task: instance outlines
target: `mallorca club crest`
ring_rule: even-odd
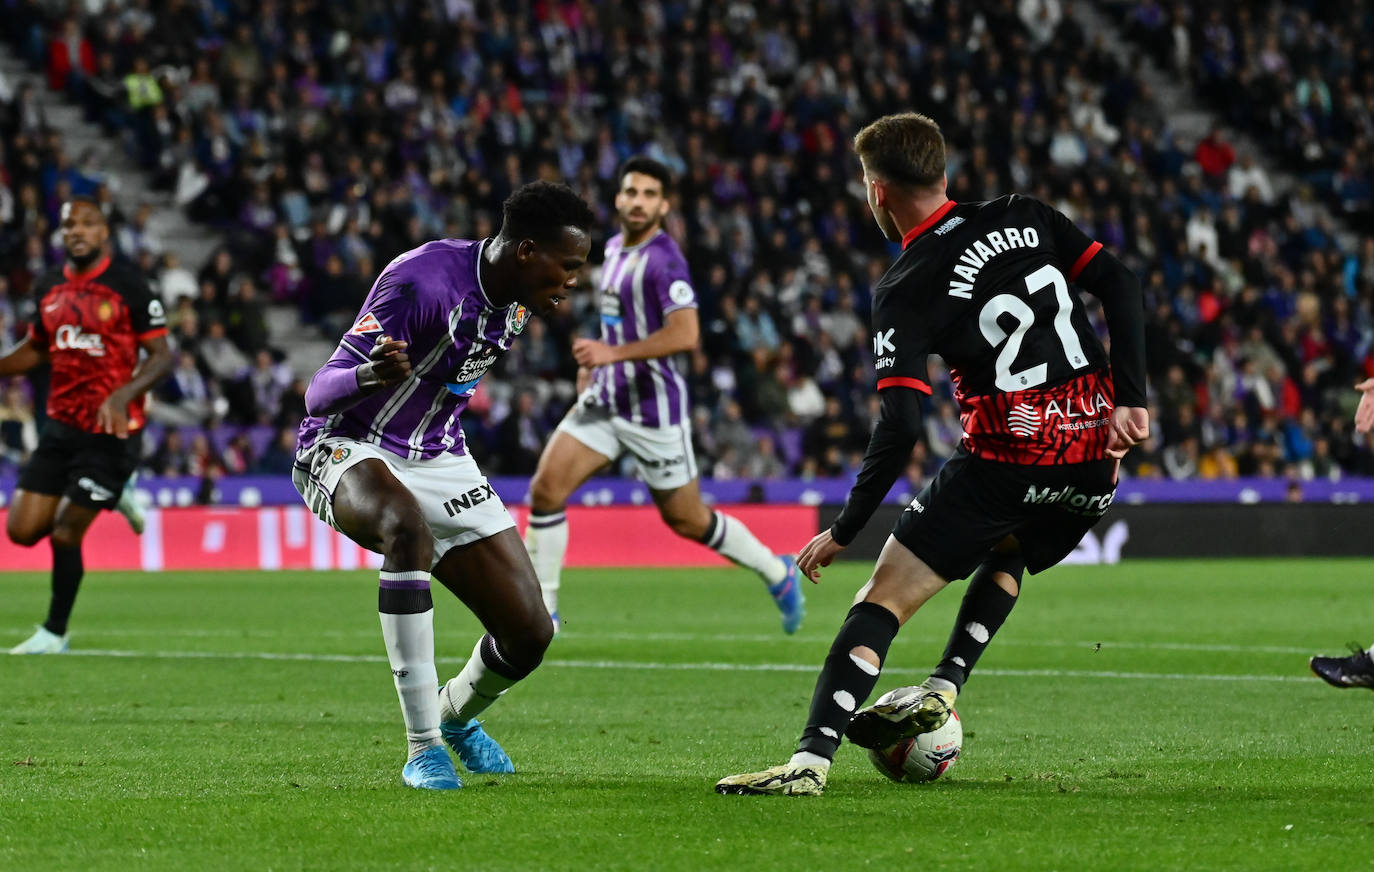
[[[507,328],[510,333],[515,334],[521,333],[528,322],[530,318],[530,312],[527,307],[521,304],[516,304],[513,308],[509,310],[507,318]]]
[[[107,300],[102,300],[97,307],[97,316],[100,321],[108,321],[114,316],[114,306]]]

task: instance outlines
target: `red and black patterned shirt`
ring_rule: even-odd
[[[69,265],[43,273],[33,287],[39,305],[29,332],[31,340],[47,350],[52,368],[47,414],[55,420],[81,430],[98,433],[97,409],[113,391],[130,381],[138,360],[141,341],[167,334],[164,307],[141,274],[132,265],[113,261],[107,256],[79,274]],[[146,423],[142,397],[128,405],[129,430],[138,430]]]
[[[987,202],[946,205],[905,236],[903,252],[875,288],[873,309],[875,366],[878,390],[899,385],[928,393],[927,355],[938,352],[951,370],[965,434],[963,444],[975,457],[1027,465],[1053,465],[1102,459],[1107,444],[1110,414],[1116,399],[1107,355],[1088,319],[1083,304],[1069,286],[1102,248],[1055,209],[1031,198],[1013,195]],[[1144,397],[1120,398],[1126,405],[1143,405]]]

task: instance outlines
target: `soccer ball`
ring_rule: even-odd
[[[937,730],[901,740],[894,745],[883,749],[870,749],[868,753],[870,760],[881,773],[894,781],[905,783],[929,782],[939,778],[953,766],[961,753],[963,734],[960,719],[956,711],[951,710],[949,720]]]

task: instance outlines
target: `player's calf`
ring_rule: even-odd
[[[509,649],[489,633],[479,639],[470,658],[458,675],[446,683],[440,694],[441,718],[444,724],[463,725],[476,718],[515,684],[534,671],[540,663],[553,635],[552,623],[546,620],[532,621],[521,633],[513,634],[513,644]]]

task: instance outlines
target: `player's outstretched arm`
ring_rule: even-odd
[[[1111,417],[1106,456],[1119,460],[1134,446],[1149,437],[1149,415],[1146,403],[1145,341],[1144,334],[1144,299],[1137,277],[1111,253],[1101,249],[1074,281],[1101,299],[1111,339],[1111,364],[1115,406]]]
[[[125,439],[129,434],[127,412],[129,405],[141,397],[170,373],[174,362],[173,354],[164,332],[144,339],[140,343],[147,356],[139,365],[128,382],[112,391],[97,410],[97,423],[101,432]]]
[[[380,335],[371,349],[368,362],[361,365],[354,365],[339,351],[316,373],[306,391],[305,400],[308,414],[319,417],[335,414],[352,407],[373,394],[396,385],[410,377],[411,367],[406,350],[408,342]]]
[[[7,354],[0,358],[0,377],[6,377],[26,373],[46,361],[48,356],[46,350],[37,345],[31,337],[27,337],[22,340]]]
[[[699,340],[699,321],[696,308],[679,308],[668,313],[663,327],[651,333],[643,339],[616,346],[612,346],[598,340],[583,338],[575,340],[573,344],[573,356],[581,367],[594,367],[620,362],[661,358],[696,348]]]
[[[848,545],[866,524],[908,464],[912,450],[922,432],[921,393],[911,387],[891,386],[880,391],[881,409],[861,470],[843,508],[827,533],[836,548],[828,554],[829,548],[819,551],[808,546],[802,553],[814,552],[826,560],[803,567],[799,559],[799,566],[813,581],[817,576],[815,566],[824,565],[842,548]]]
[[[1101,300],[1111,340],[1110,359],[1116,405],[1144,409],[1146,405],[1146,374],[1144,296],[1135,274],[1108,251],[1100,250],[1074,281]]]

